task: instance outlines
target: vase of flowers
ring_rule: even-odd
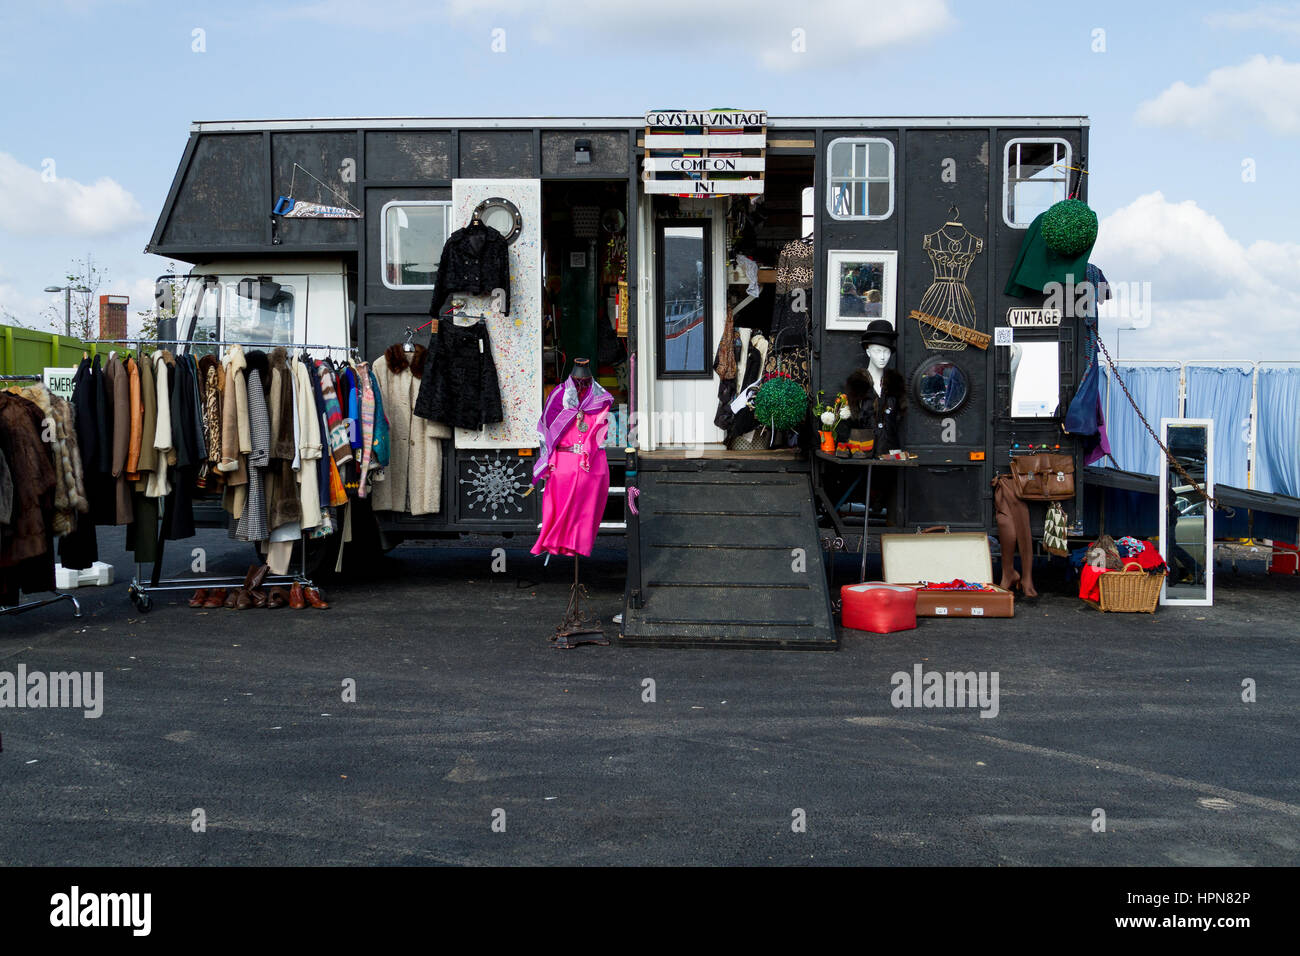
[[[822,391],[818,393],[819,400],[813,411],[818,419],[822,451],[833,454],[836,448],[836,433],[842,423],[851,418],[851,413],[846,395],[840,392],[833,401],[827,402]]]

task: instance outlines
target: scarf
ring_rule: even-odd
[[[593,377],[590,387],[581,398],[575,381],[571,375],[562,387],[553,389],[546,402],[538,427],[540,446],[533,476],[533,485],[545,478],[551,464],[551,459],[562,435],[580,413],[595,413],[612,405],[612,396]]]

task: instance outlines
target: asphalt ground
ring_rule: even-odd
[[[1264,575],[1259,564],[1221,569],[1214,608],[1161,608],[1154,616],[1103,614],[1082,604],[1044,569],[1039,584],[1056,589],[1008,620],[923,620],[917,630],[881,637],[846,631],[839,653],[586,647],[557,651],[549,641],[568,598],[569,562],[540,563],[520,540],[506,541],[506,570],[493,571],[492,541],[401,547],[355,579],[326,586],[330,610],[192,611],[184,594],[159,595],[151,613],[139,614],[124,593],[133,568],[120,548],[121,530],[101,529],[101,550],[117,565],[117,584],[78,591],[84,615],[75,620],[66,602],[0,621],[0,670],[103,672],[103,714],[96,720],[70,709],[0,709],[0,865],[518,864],[1293,865],[1300,861],[1300,666],[1297,662],[1299,579]],[[891,675],[927,670],[998,672],[999,713],[988,719],[972,708],[895,708]],[[593,608],[606,622],[621,609],[624,558],[615,542],[582,562]],[[251,551],[207,530],[187,545],[207,548],[209,569],[245,570]],[[854,580],[854,560],[843,556],[838,583]],[[187,566],[189,553],[176,549],[167,573]],[[1255,702],[1242,701],[1246,680],[1255,682]],[[355,702],[344,702],[345,681],[355,681]]]

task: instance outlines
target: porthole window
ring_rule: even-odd
[[[959,366],[947,358],[933,357],[924,362],[918,369],[914,377],[913,389],[917,402],[928,411],[937,415],[951,414],[959,410],[969,398],[970,385],[967,375]]]

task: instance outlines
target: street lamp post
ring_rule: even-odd
[[[71,338],[70,299],[72,291],[85,292],[90,292],[91,290],[84,286],[79,286],[68,285],[64,286],[48,286],[43,290],[48,293],[65,292],[65,335]]]

